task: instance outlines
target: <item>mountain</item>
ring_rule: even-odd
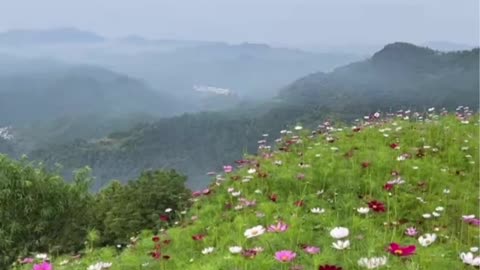
[[[145,80],[154,87],[161,89],[170,89],[172,94],[185,98],[193,107],[197,103],[196,95],[193,91],[194,85],[203,85],[213,87],[230,89],[243,98],[259,100],[260,99],[269,99],[277,94],[278,89],[295,79],[306,74],[319,70],[328,71],[336,67],[358,59],[356,55],[340,54],[315,54],[293,49],[277,48],[262,44],[251,44],[247,43],[234,45],[218,43],[220,44],[205,44],[197,46],[179,48],[173,51],[164,52],[150,51],[127,55],[115,54],[106,54],[91,59],[92,63],[105,66],[116,71],[129,74]]]
[[[0,33],[0,46],[9,46],[40,45],[57,44],[80,43],[97,43],[105,41],[106,39],[94,33],[88,31],[84,31],[74,28],[56,28],[58,29],[36,30],[11,30],[6,32]]]
[[[240,159],[245,152],[254,153],[258,147],[256,141],[261,140],[264,133],[274,134],[299,122],[310,123],[315,119],[326,118],[341,120],[353,120],[361,115],[374,111],[395,112],[400,109],[416,109],[423,110],[433,106],[454,109],[460,104],[478,109],[478,49],[454,53],[441,53],[409,44],[397,43],[388,45],[368,60],[357,62],[337,69],[329,73],[316,73],[297,80],[284,89],[276,99],[260,105],[242,105],[238,108],[227,111],[184,115],[160,120],[137,127],[128,131],[111,134],[103,141],[79,141],[38,149],[30,154],[33,159],[45,161],[49,166],[59,162],[64,165],[64,175],[70,175],[73,169],[87,165],[93,168],[93,173],[98,178],[95,188],[99,188],[113,178],[123,180],[130,179],[143,170],[168,167],[182,171],[189,176],[189,186],[200,187],[206,184],[205,172],[215,169],[229,160]]]
[[[0,125],[18,124],[42,120],[52,120],[60,117],[71,116],[77,116],[89,114],[116,115],[123,115],[134,113],[167,114],[173,110],[173,105],[168,97],[152,90],[142,82],[128,76],[97,67],[87,66],[73,66],[60,70],[26,73],[17,73],[9,75],[0,75]]]
[[[422,44],[426,47],[428,47],[435,50],[447,52],[450,51],[455,51],[470,50],[476,47],[478,47],[478,43],[477,45],[473,45],[444,41],[431,41],[424,44]]]
[[[461,104],[477,108],[479,96],[478,68],[479,48],[466,51],[444,53],[406,43],[394,43],[386,46],[375,54],[369,59],[339,68],[330,73],[316,73],[297,80],[281,91],[279,98],[294,103],[311,106],[320,107],[326,110],[337,112],[345,115],[350,114],[366,113],[375,110],[387,110],[403,107],[423,109],[429,106],[451,107],[456,104]]]

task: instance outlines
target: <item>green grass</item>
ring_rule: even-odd
[[[162,255],[170,255],[170,260],[154,260],[150,254],[154,246],[151,232],[142,232],[137,245],[119,252],[114,248],[100,248],[87,253],[82,259],[71,261],[62,267],[58,264],[69,256],[54,257],[55,269],[86,269],[89,265],[101,261],[114,263],[111,269],[177,269],[188,270],[217,269],[289,269],[294,265],[300,265],[307,269],[318,269],[319,265],[332,264],[348,269],[362,269],[356,262],[362,257],[387,256],[388,262],[384,269],[450,269],[470,269],[459,258],[459,254],[479,245],[479,228],[462,221],[462,215],[472,214],[479,215],[479,135],[478,116],[473,117],[468,124],[463,124],[451,115],[434,120],[419,122],[395,119],[362,128],[361,132],[354,132],[348,127],[332,133],[336,141],[328,144],[323,134],[310,137],[308,131],[292,131],[301,136],[301,142],[290,146],[289,152],[274,150],[271,157],[249,156],[249,160],[258,162],[257,170],[250,182],[243,182],[253,164],[225,175],[225,180],[219,185],[211,184],[211,195],[199,197],[187,214],[183,215],[177,210],[180,219],[178,225],[161,234],[162,239],[171,239],[171,243],[161,247]],[[265,234],[248,240],[244,235],[246,229],[259,225],[266,227],[275,224],[280,219],[290,226],[286,232]],[[350,249],[337,250],[332,247],[334,240],[329,233],[332,228],[339,226],[349,228]],[[407,258],[396,257],[386,251],[391,242],[417,246],[416,254]],[[366,207],[371,199],[385,203],[386,212],[362,215],[357,212],[357,207]],[[253,258],[229,253],[229,246],[240,246],[244,248],[264,247],[264,251]],[[296,252],[297,256],[292,263],[282,263],[275,260],[274,253],[284,249]],[[405,183],[394,187],[390,192],[384,189],[385,183],[393,178],[391,171],[398,171]],[[421,246],[416,238],[425,233],[435,233],[439,237],[428,247]],[[239,198],[256,200],[256,206],[235,211]],[[302,250],[301,243],[320,247],[320,253],[311,256]],[[421,214],[432,213],[438,206],[445,207],[440,217],[425,219]],[[405,235],[405,228],[414,226],[420,233],[415,238]],[[324,214],[313,214],[309,210],[315,207],[325,208]],[[216,251],[206,256],[200,252],[207,247],[214,247]],[[228,191],[228,187],[242,192],[239,197],[233,197]],[[411,154],[412,158],[402,161],[396,160],[403,153]],[[192,235],[205,234],[204,240],[194,242]],[[278,195],[278,202],[272,202],[268,196],[274,193]],[[389,145],[397,141],[401,148],[395,151]],[[416,157],[419,148],[424,148],[424,157]],[[304,207],[294,206],[299,199],[304,201]],[[364,169],[361,164],[368,161],[371,165]],[[298,174],[304,174],[304,180],[298,180]],[[258,176],[259,172],[268,174],[263,178]],[[349,158],[345,155],[349,150],[352,154]],[[282,161],[282,165],[276,165],[274,161]],[[272,133],[269,142],[276,138]],[[197,216],[198,220],[192,221],[192,216]],[[299,163],[310,165],[302,168]],[[444,193],[445,189],[451,190],[449,194]],[[285,142],[290,137],[282,137]]]

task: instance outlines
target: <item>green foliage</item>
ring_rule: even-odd
[[[168,208],[174,210],[185,209],[188,205],[188,200],[190,193],[185,187],[186,177],[179,174],[172,170],[170,171],[150,171],[142,173],[139,178],[133,181],[129,181],[125,186],[116,181],[112,182],[97,194],[95,208],[95,227],[101,231],[100,243],[105,244],[125,244],[129,242],[129,238],[134,236],[139,233],[141,229],[150,229],[154,231],[164,227],[168,226],[169,222],[162,222],[160,219],[160,214],[168,216],[169,220],[174,220],[177,218],[164,211]]]
[[[16,162],[8,159],[0,154],[0,269],[5,267],[20,255],[25,255],[32,251],[66,252],[79,250],[85,238],[87,225],[92,221],[89,212],[89,207],[93,201],[91,196],[88,192],[88,187],[90,182],[88,169],[78,171],[75,177],[75,182],[67,185],[60,176],[46,172],[43,168],[33,166],[26,161]]]
[[[164,213],[166,208],[185,209],[188,205],[189,192],[184,185],[186,177],[178,174],[174,171],[151,171],[142,173],[140,177],[124,185],[114,181],[106,188],[97,194],[91,194],[89,191],[92,181],[89,167],[77,170],[71,183],[66,183],[62,177],[48,172],[42,167],[34,166],[25,159],[18,162],[11,160],[0,154],[0,269],[4,269],[15,260],[23,256],[28,256],[34,252],[47,252],[51,254],[77,252],[85,247],[89,252],[98,245],[127,243],[129,237],[146,228],[157,230],[161,227],[167,227],[170,223],[160,223],[159,214]],[[169,218],[173,222],[177,217],[170,214]]]

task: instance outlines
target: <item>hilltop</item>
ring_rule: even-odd
[[[171,220],[172,228],[166,223],[158,233],[148,230],[117,247],[90,250],[80,258],[65,256],[54,258],[55,269],[82,269],[99,262],[111,263],[111,269],[269,269],[362,269],[358,262],[362,258],[378,257],[374,260],[364,260],[363,264],[382,266],[389,269],[459,269],[474,260],[459,254],[468,252],[478,244],[478,233],[479,145],[479,118],[466,107],[458,107],[455,116],[431,108],[424,114],[400,111],[393,114],[377,113],[366,116],[351,126],[338,126],[331,122],[321,122],[317,129],[309,131],[298,125],[289,130],[282,130],[279,135],[267,134],[259,138],[259,155],[246,156],[234,166],[224,165],[224,173],[218,174],[208,188],[193,193],[193,205],[188,212],[183,209],[166,209],[164,213],[156,213],[164,220]]]

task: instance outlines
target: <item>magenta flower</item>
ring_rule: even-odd
[[[275,253],[275,258],[277,261],[284,262],[290,262],[294,260],[297,254],[292,251],[288,250],[282,250]]]
[[[415,236],[419,233],[418,232],[415,227],[410,227],[406,229],[405,234],[408,236],[414,237]]]
[[[223,166],[224,171],[225,173],[229,173],[233,171],[233,167],[230,165],[225,165],[227,166]]]
[[[306,253],[311,254],[318,254],[320,252],[320,248],[319,247],[311,246],[305,246],[303,249]]]
[[[49,263],[48,262],[44,262],[40,264],[36,264],[33,266],[33,270],[53,270],[53,266]]]
[[[284,232],[288,229],[288,225],[285,223],[281,221],[276,224],[272,225],[269,226],[267,231],[270,232]]]

